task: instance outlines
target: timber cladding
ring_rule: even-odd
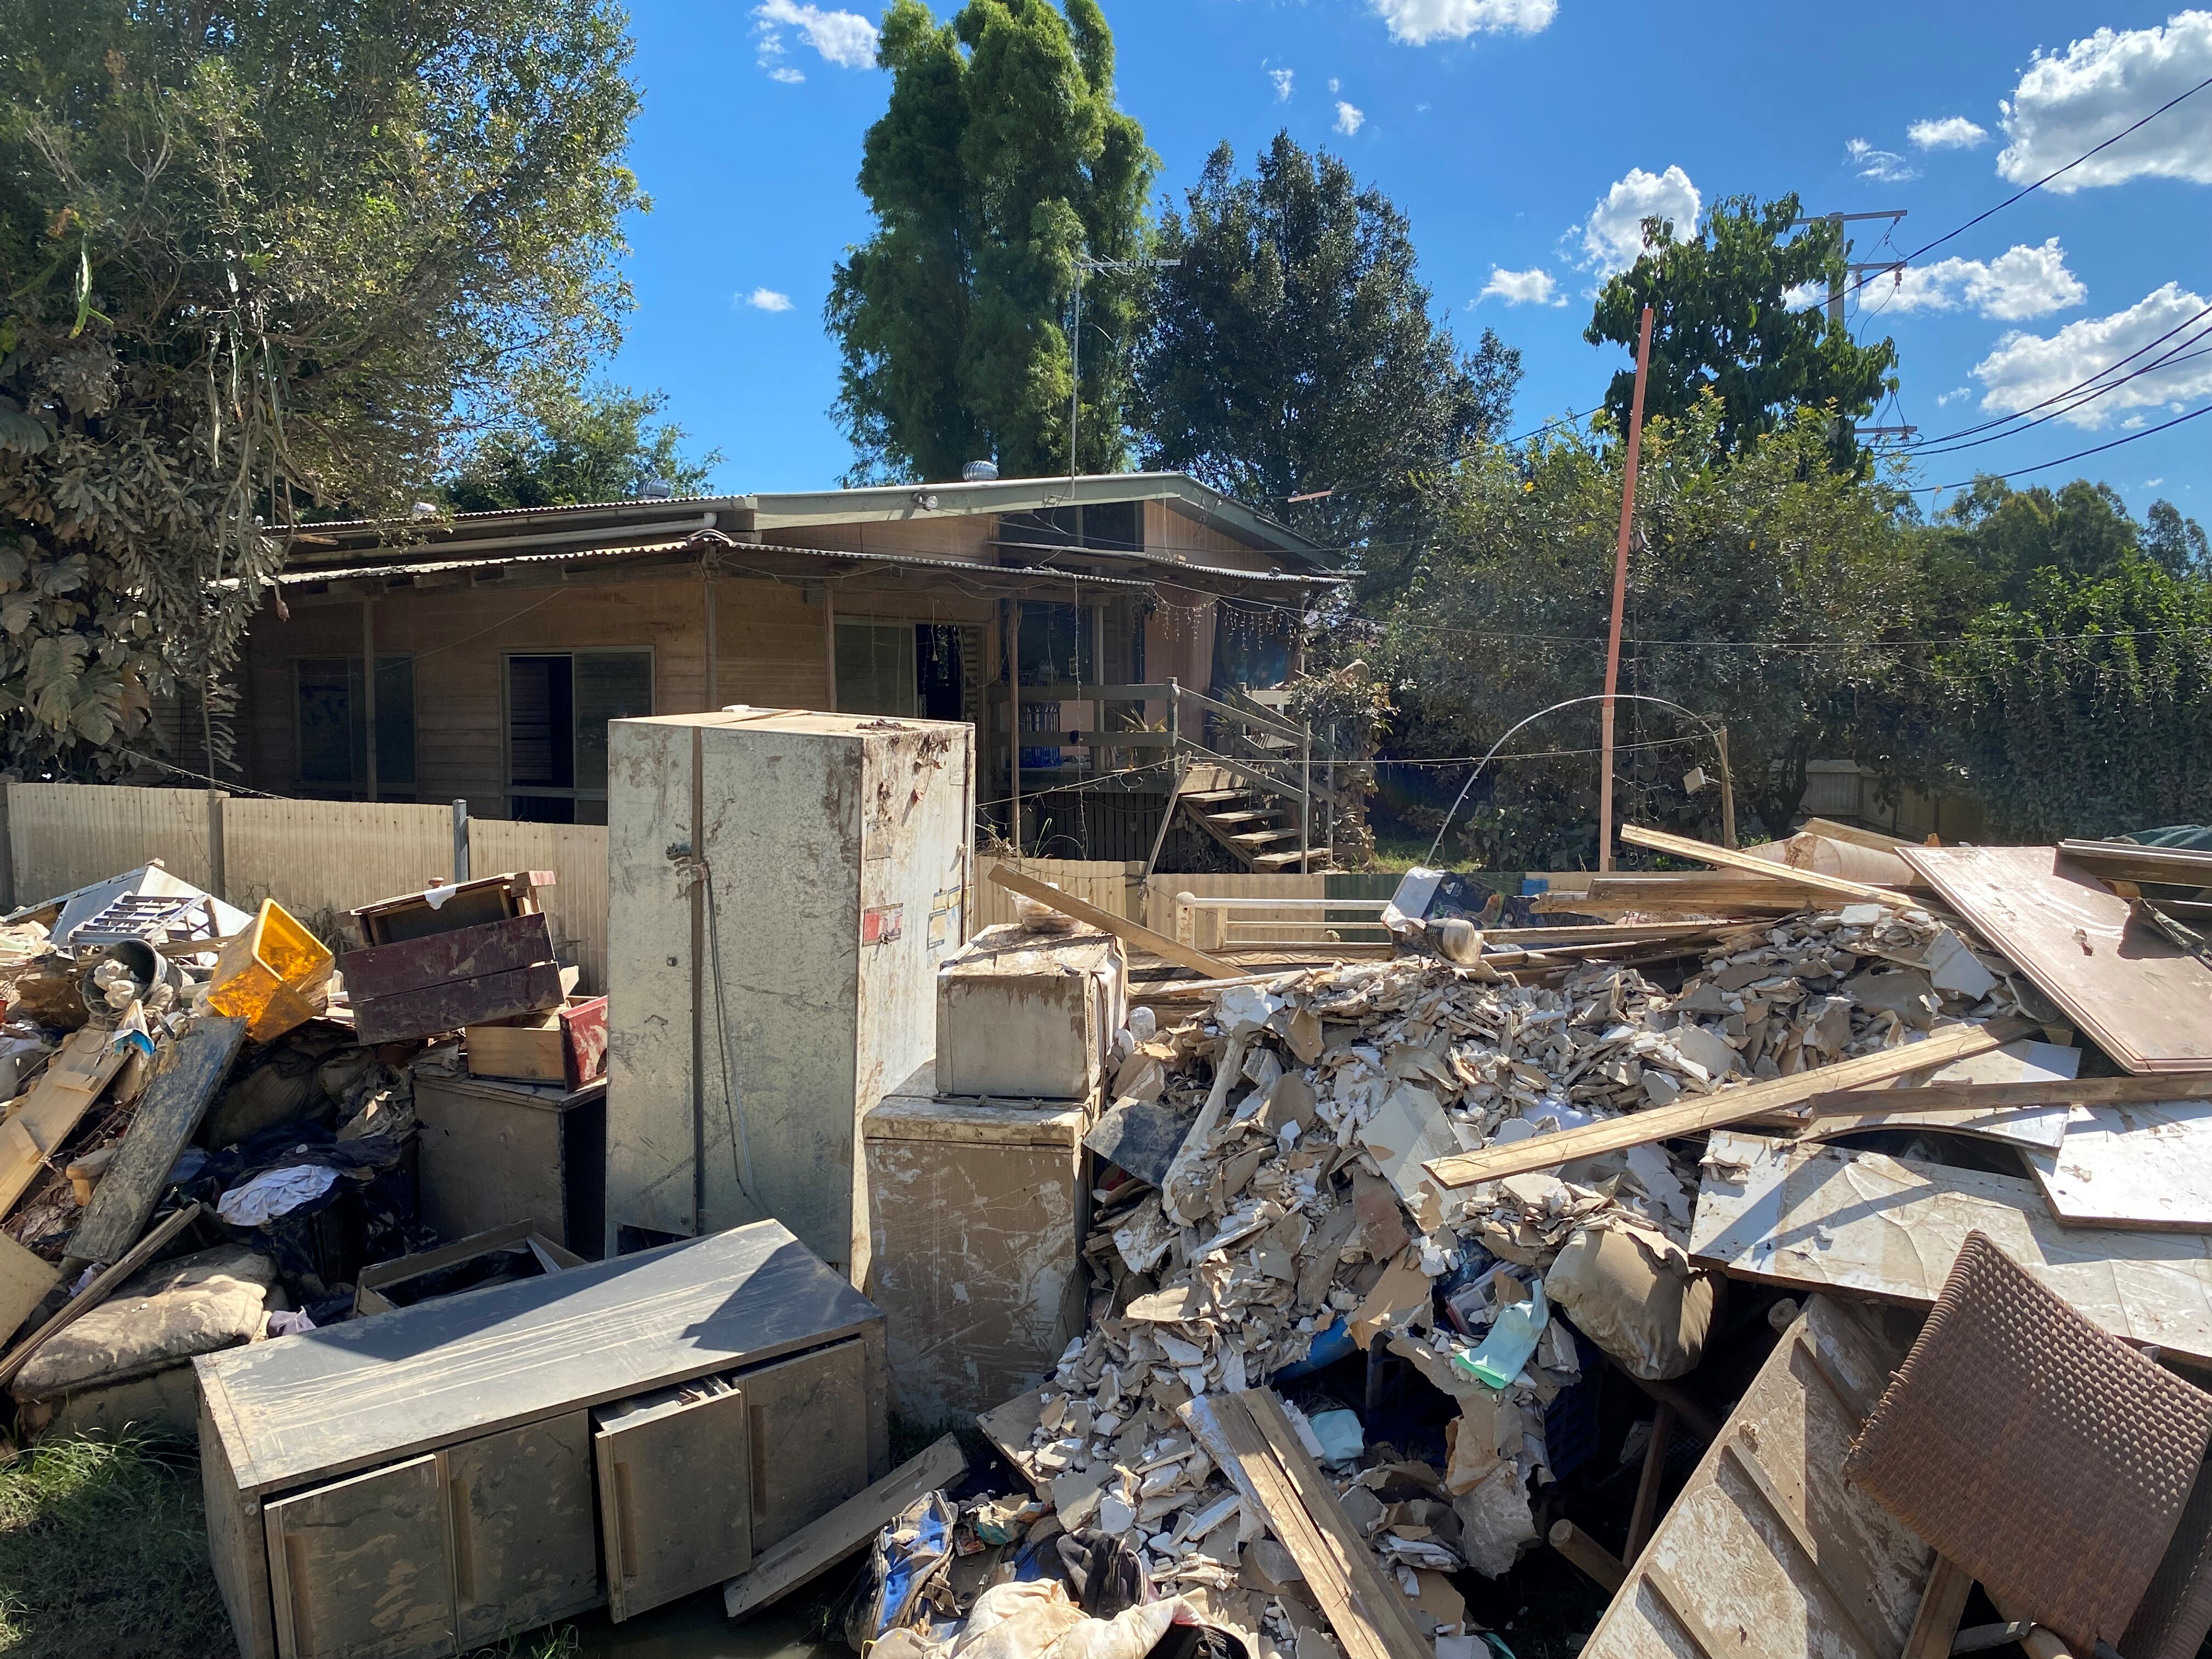
[[[507,816],[505,656],[626,647],[652,651],[653,712],[682,714],[734,702],[807,708],[821,702],[827,660],[822,606],[809,604],[799,584],[716,577],[716,683],[713,704],[707,702],[704,583],[696,573],[676,578],[616,581],[556,588],[434,588],[393,591],[374,601],[376,653],[412,658],[415,726],[415,799],[429,803],[467,799],[473,816]],[[291,790],[299,775],[295,665],[301,658],[359,658],[362,650],[362,604],[356,598],[294,599],[289,621],[264,614],[249,635],[245,668],[245,735],[249,769],[258,787]]]

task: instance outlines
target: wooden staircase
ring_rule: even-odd
[[[1309,853],[1301,849],[1297,805],[1241,782],[1235,775],[1220,767],[1194,763],[1186,771],[1182,787],[1170,805],[1170,816],[1178,803],[1187,805],[1191,819],[1249,869],[1267,873],[1308,868]]]

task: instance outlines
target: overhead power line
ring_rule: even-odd
[[[2002,473],[1980,475],[2002,480],[2020,477],[2059,466],[2141,440],[2187,422],[2212,411],[2212,404],[2208,404],[2157,425],[2127,434],[2120,438],[2054,459]],[[1948,489],[1969,488],[1978,480],[1970,479],[1952,483],[1914,487],[1910,493],[1931,493]]]

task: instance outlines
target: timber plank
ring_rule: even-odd
[[[349,992],[356,1000],[382,998],[441,984],[514,970],[555,958],[549,918],[540,911],[346,952],[340,963]]]
[[[868,1543],[885,1525],[924,1495],[952,1483],[965,1470],[966,1462],[954,1437],[946,1435],[899,1468],[763,1553],[747,1571],[727,1581],[724,1588],[726,1616],[736,1620],[781,1597]]]
[[[999,864],[993,867],[989,878],[994,884],[1029,897],[1165,959],[1212,978],[1235,975],[1237,964],[1206,954],[1031,878]]]
[[[0,1217],[4,1217],[21,1198],[46,1158],[71,1133],[124,1063],[124,1052],[112,1040],[112,1033],[86,1025],[70,1036],[36,1084],[0,1123]]]
[[[70,1240],[69,1255],[86,1262],[112,1262],[126,1253],[143,1234],[179,1156],[194,1134],[245,1041],[246,1022],[244,1018],[202,1014],[162,1053],[122,1141]]]
[[[1576,1159],[1734,1124],[1842,1088],[1878,1083],[1996,1048],[2033,1029],[2023,1021],[1996,1021],[1937,1030],[1921,1040],[1784,1078],[1732,1087],[1664,1107],[1636,1111],[1604,1121],[1430,1161],[1424,1166],[1443,1186],[1454,1188],[1532,1170],[1554,1168]]]
[[[1835,899],[1885,903],[1900,908],[1917,908],[1918,902],[1909,896],[1873,885],[1777,863],[1733,849],[1626,823],[1620,830],[1622,840],[1646,848],[1779,880]]]

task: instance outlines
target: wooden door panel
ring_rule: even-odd
[[[745,1394],[715,1376],[600,1408],[593,1437],[610,1614],[617,1622],[743,1572],[751,1559],[750,1445]]]
[[[828,1511],[868,1485],[866,1415],[863,1380],[863,1343],[855,1340],[739,1374],[734,1380],[746,1398],[752,1455],[750,1520],[752,1549],[763,1551]]]
[[[599,1592],[589,1414],[580,1411],[457,1445],[441,1453],[451,1513],[456,1624],[463,1650],[550,1622],[596,1603]]]
[[[271,1503],[264,1510],[281,1659],[435,1659],[454,1653],[445,1503],[438,1456],[430,1454]]]

